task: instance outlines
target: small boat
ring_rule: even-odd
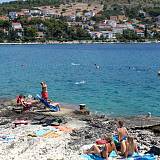
[[[157,73],[160,77],[160,69]]]

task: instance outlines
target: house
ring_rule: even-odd
[[[138,24],[137,26],[142,29],[145,29],[145,25],[143,24]]]
[[[30,9],[21,9],[21,13],[22,12],[26,15],[24,16],[29,16],[30,11],[28,10]]]
[[[21,23],[17,22],[13,22],[12,25],[12,27],[14,31],[19,30],[23,30]]]
[[[23,29],[21,23],[17,22],[12,22],[12,27],[14,32],[15,31],[19,37],[22,37],[23,33]]]
[[[134,26],[131,24],[133,23],[127,22],[126,25],[128,29],[133,30],[134,30]]]
[[[103,31],[101,32],[103,37],[104,38],[109,39],[113,39],[113,37],[115,37],[112,31]]]
[[[37,32],[37,37],[35,38],[40,39],[41,39],[45,38],[45,34],[42,32]]]
[[[102,35],[102,33],[100,32],[89,32],[90,36],[94,39],[96,38],[100,38]]]
[[[17,15],[18,17],[29,16],[30,11],[28,10],[30,9],[21,9],[21,11],[16,13],[18,14]]]
[[[29,12],[30,16],[35,17],[42,16],[43,15],[41,11],[37,9],[33,10],[30,10],[30,14]]]
[[[8,14],[10,19],[13,20],[17,19],[18,15],[17,16],[17,12],[9,12],[9,14]]]
[[[89,12],[85,12],[84,15],[86,17],[90,18],[96,15],[95,14],[93,11],[87,11]]]
[[[113,27],[118,29],[122,30],[120,29],[124,30],[128,29],[128,26],[125,24],[117,24],[116,27]]]
[[[142,10],[139,11],[139,16],[144,18],[145,16],[146,18],[146,12],[145,12]]]
[[[17,12],[17,16],[19,17],[23,17],[26,16],[24,12],[20,11],[21,12]]]
[[[117,34],[123,34],[124,29],[120,28],[113,28],[112,33],[113,31],[114,36],[116,37]]]
[[[137,35],[137,36],[141,37],[145,37],[145,34],[143,30],[137,29],[135,31]]]
[[[108,19],[107,24],[112,27],[116,27],[117,26],[117,22],[114,20],[109,20]]]
[[[118,17],[116,16],[110,16],[109,19],[115,21],[119,20],[118,19]]]
[[[105,31],[112,28],[111,26],[104,23],[100,23],[98,26],[99,31]]]
[[[41,10],[41,11],[40,15],[42,12],[42,14],[47,17],[51,17],[57,14],[54,12],[54,11],[46,9]]]

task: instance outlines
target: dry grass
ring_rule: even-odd
[[[44,6],[38,7],[39,9],[44,11],[48,11],[52,13],[57,13],[55,14],[60,15],[62,14],[64,16],[73,16],[78,12],[83,12],[85,10],[90,11],[94,11],[92,12],[97,13],[103,9],[103,5],[99,4],[93,4],[95,3],[88,5],[90,4],[84,3],[73,3],[69,4],[62,5],[64,4],[62,4],[58,7]]]

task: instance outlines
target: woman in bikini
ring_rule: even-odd
[[[91,147],[90,149],[83,153],[88,154],[97,154],[103,158],[106,158],[104,159],[108,160],[110,152],[111,153],[114,149],[117,153],[116,147],[113,141],[112,140],[112,136],[108,135],[105,135],[103,140],[105,140],[105,143],[102,145],[96,145],[96,144]]]
[[[132,156],[134,152],[138,152],[138,148],[136,143],[134,142],[134,138],[132,136],[128,136],[126,141],[122,143],[125,143],[126,149],[125,154],[124,154],[127,159],[128,156]]]

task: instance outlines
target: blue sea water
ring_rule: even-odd
[[[157,76],[157,72],[160,68],[160,44],[65,44],[61,45],[55,44],[57,45],[0,45],[0,98],[6,97],[13,98],[20,93],[26,94],[30,94],[34,96],[41,91],[40,81],[46,81],[48,85],[49,97],[54,100],[70,104],[74,104],[77,105],[84,102],[90,110],[116,116],[117,115],[122,116],[144,114],[150,112],[154,115],[160,116],[160,77]],[[95,64],[99,65],[99,68],[96,68]]]

